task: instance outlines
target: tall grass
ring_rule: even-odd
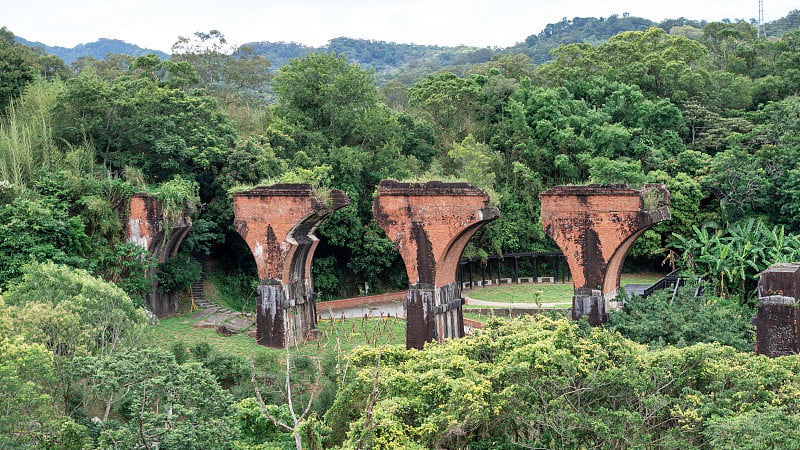
[[[60,81],[47,81],[39,79],[33,82],[25,91],[21,98],[14,100],[9,107],[5,116],[0,119],[0,181],[4,180],[14,185],[16,189],[23,191],[30,187],[42,171],[50,172],[63,162],[63,156],[52,138],[51,111],[58,94],[64,87]]]

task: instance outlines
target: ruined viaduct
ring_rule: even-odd
[[[572,274],[574,286],[572,314],[574,320],[586,316],[590,324],[597,325],[607,321],[607,302],[615,297],[620,284],[620,273],[625,257],[636,239],[654,224],[670,218],[668,206],[670,199],[669,193],[663,185],[646,185],[640,192],[625,185],[587,185],[583,186],[558,186],[539,194],[541,205],[541,219],[547,235],[553,238],[565,256]]]
[[[346,193],[332,188],[327,199],[321,199],[314,193],[310,184],[278,184],[266,187],[260,187],[234,194],[234,204],[235,228],[248,245],[255,259],[259,278],[257,308],[257,343],[279,349],[304,339],[314,332],[316,320],[316,297],[311,276],[311,265],[314,252],[319,242],[314,233],[318,226],[334,211],[350,203]]]
[[[403,183],[391,180],[382,180],[378,187],[378,192],[373,204],[373,213],[376,221],[396,245],[405,264],[409,282],[409,287],[406,298],[406,314],[407,318],[406,347],[421,349],[425,343],[464,336],[464,327],[462,308],[461,287],[456,279],[456,271],[465,246],[477,230],[490,221],[499,217],[499,209],[489,206],[489,196],[483,191],[468,183],[448,183],[437,181],[422,183]]]
[[[155,197],[144,193],[136,193],[130,199],[128,215],[128,240],[146,249],[159,264],[176,255],[179,247],[192,225],[191,218],[185,215],[177,218],[165,218],[161,202]],[[178,311],[178,301],[175,293],[162,293],[158,290],[157,267],[150,267],[146,275],[150,283],[150,291],[145,296],[145,300],[153,312],[159,317],[164,317]]]
[[[422,348],[426,343],[464,336],[461,289],[456,277],[459,260],[470,238],[485,224],[499,217],[498,208],[490,207],[488,194],[471,184],[442,182],[412,183],[384,180],[379,185],[373,207],[374,219],[395,244],[405,264],[409,285],[405,302],[407,321],[407,348]],[[330,190],[325,199],[316,196],[310,184],[275,184],[234,194],[235,228],[250,248],[258,269],[257,338],[258,344],[280,348],[291,345],[314,333],[316,320],[316,297],[311,276],[311,265],[314,252],[319,242],[314,230],[334,211],[349,204],[348,196],[340,190]],[[647,185],[641,191],[622,185],[559,186],[539,194],[542,207],[541,219],[547,233],[560,247],[570,268],[574,282],[573,319],[586,317],[593,326],[607,321],[607,304],[617,293],[622,264],[634,241],[653,224],[669,218],[669,192],[661,185]],[[155,198],[140,193],[131,199],[129,238],[146,248],[161,262],[174,255],[192,223],[187,217],[166,226],[160,204]],[[177,299],[158,293],[155,273],[150,273],[153,287],[147,301],[159,317],[177,311]]]

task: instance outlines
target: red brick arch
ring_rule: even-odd
[[[422,183],[404,183],[392,180],[382,180],[378,187],[378,194],[373,204],[374,218],[390,239],[394,241],[404,261],[409,280],[409,289],[406,299],[407,327],[407,348],[422,348],[425,342],[464,336],[461,290],[456,280],[458,263],[465,246],[477,230],[490,221],[499,217],[499,210],[489,206],[489,196],[483,191],[468,183],[448,183],[437,181]]]
[[[331,190],[329,201],[323,201],[315,195],[310,184],[280,184],[259,187],[234,194],[234,212],[236,229],[251,249],[258,269],[259,283],[259,295],[257,313],[257,340],[259,344],[279,348],[305,338],[315,329],[316,315],[316,298],[311,277],[311,266],[314,252],[319,242],[315,234],[317,227],[334,211],[349,204],[349,199],[345,193],[335,189]]]
[[[128,241],[135,243],[145,248],[159,264],[176,255],[181,243],[189,231],[192,225],[191,218],[186,216],[168,223],[164,216],[161,202],[156,197],[143,193],[135,193],[130,200],[128,216]],[[153,267],[148,270],[147,275],[151,285],[150,292],[145,295],[145,300],[153,312],[159,317],[165,317],[178,311],[178,297],[173,293],[162,293],[158,291],[157,268]]]
[[[669,193],[663,185],[647,185],[641,190],[636,190],[624,185],[589,185],[585,186],[557,186],[540,194],[542,223],[546,232],[556,243],[562,251],[569,265],[575,289],[573,300],[573,318],[588,316],[589,322],[595,325],[606,321],[606,300],[615,297],[620,284],[620,272],[626,256],[636,239],[655,223],[669,219]]]

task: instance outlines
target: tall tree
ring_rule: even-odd
[[[237,48],[229,43],[223,34],[217,30],[207,32],[196,32],[192,38],[180,36],[172,48],[173,54],[171,60],[178,63],[183,62],[194,68],[198,78],[196,83],[210,94],[223,98],[228,102],[254,103],[258,105],[264,105],[270,96],[269,86],[271,61],[256,53],[252,46],[242,46]]]
[[[20,96],[24,88],[33,81],[38,72],[35,55],[29,48],[15,42],[13,33],[4,27],[0,29],[0,113],[4,112],[13,98]]]
[[[95,144],[100,162],[119,172],[126,167],[140,168],[149,182],[166,181],[177,173],[204,180],[207,187],[213,186],[213,179],[226,159],[225,155],[234,144],[235,131],[230,121],[216,109],[217,102],[213,98],[194,91],[189,93],[171,83],[172,69],[180,70],[180,66],[165,65],[156,57],[145,56],[133,61],[130,70],[136,78],[119,77],[110,84],[91,74],[84,74],[68,82],[66,90],[56,111],[57,120],[54,126],[54,135],[62,141],[76,145],[88,140]],[[167,81],[160,81],[162,70]],[[180,72],[175,77],[184,80]]]
[[[274,112],[281,119],[275,123],[272,146],[278,156],[288,161],[290,170],[302,177],[310,175],[316,183],[345,190],[353,205],[339,210],[319,228],[326,244],[317,249],[321,261],[335,253],[341,267],[347,267],[355,282],[348,285],[351,291],[364,280],[375,286],[399,284],[397,276],[385,272],[400,256],[371,219],[372,191],[381,178],[404,178],[408,173],[404,154],[427,156],[427,138],[424,127],[407,118],[401,121],[382,100],[372,73],[350,63],[341,55],[314,53],[291,61],[279,71],[273,83],[279,103]]]
[[[434,124],[440,145],[446,145],[450,143],[460,141],[472,131],[480,108],[483,92],[476,78],[462,78],[451,72],[442,72],[428,76],[411,87],[409,91],[409,105],[429,121]]]
[[[679,104],[692,99],[703,99],[706,86],[707,71],[698,63],[703,62],[708,50],[697,42],[681,36],[671,36],[659,28],[651,28],[642,32],[624,32],[614,36],[607,42],[594,47],[587,44],[574,44],[561,47],[554,52],[555,59],[550,63],[542,66],[538,72],[538,78],[548,85],[560,85],[569,80],[584,79],[595,75],[604,76],[610,80],[638,86],[650,97],[666,97]]]
[[[328,145],[352,145],[361,146],[367,141],[374,146],[376,138],[367,127],[370,119],[380,112],[380,96],[372,73],[362,69],[357,65],[348,63],[344,56],[332,54],[313,53],[304,57],[290,60],[289,64],[281,68],[273,83],[279,102],[280,112],[286,119],[312,133],[321,133]]]

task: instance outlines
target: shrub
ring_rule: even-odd
[[[158,273],[157,278],[159,283],[158,290],[163,293],[175,292],[185,290],[195,281],[200,280],[202,269],[202,265],[189,255],[184,254],[180,254],[158,265]]]
[[[209,278],[215,289],[216,301],[234,311],[255,312],[255,299],[254,295],[258,281],[256,276],[245,273],[237,272],[226,274],[214,271],[209,274]]]
[[[754,313],[735,299],[726,299],[714,297],[704,298],[692,297],[692,287],[680,288],[673,300],[671,290],[661,290],[646,298],[635,296],[626,300],[624,308],[620,311],[611,311],[609,328],[616,330],[628,338],[640,343],[659,346],[674,345],[681,347],[704,342],[715,342],[733,347],[740,351],[753,352],[754,334],[750,319]]]

